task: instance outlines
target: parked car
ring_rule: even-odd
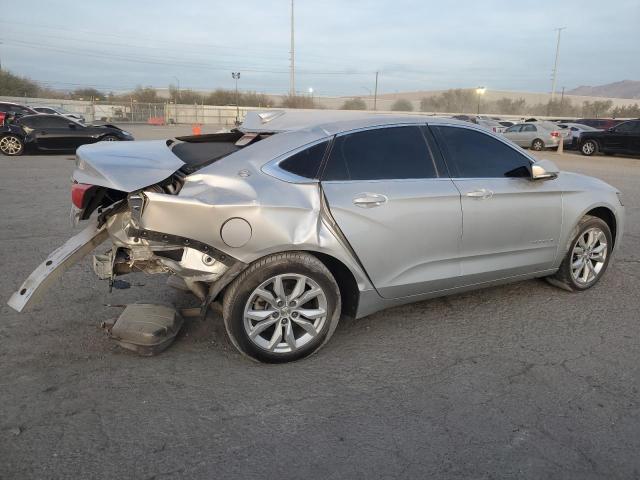
[[[46,106],[36,106],[32,108],[39,113],[49,114],[60,115],[68,118],[77,122],[83,123],[86,121],[84,116],[76,113],[69,112],[61,108],[57,108]]]
[[[250,113],[239,131],[128,144],[102,143],[79,148],[71,189],[75,217],[88,223],[86,229],[54,252],[13,295],[8,304],[20,312],[62,271],[109,238],[112,244],[104,254],[93,257],[98,277],[110,280],[129,272],[168,273],[197,296],[203,312],[215,299],[221,302],[225,329],[236,348],[251,358],[267,362],[285,362],[311,355],[330,339],[342,314],[360,318],[385,308],[472,289],[543,276],[566,290],[583,291],[595,285],[602,277],[623,232],[624,210],[618,191],[600,180],[575,173],[560,172],[550,160],[539,161],[504,138],[472,124],[433,117],[283,111]]]
[[[562,133],[560,129],[554,124],[550,122],[540,121],[534,121],[517,124],[505,129],[504,136],[518,145],[525,148],[530,148],[537,151],[540,151],[546,148],[557,148],[560,139],[568,135],[568,132]]]
[[[0,126],[7,122],[25,115],[31,115],[39,113],[29,107],[22,105],[14,103],[8,102],[0,102]]]
[[[567,148],[577,149],[580,142],[579,141],[583,132],[601,131],[601,130],[585,125],[569,122],[565,122],[563,123],[559,123],[557,124],[559,128],[567,131],[570,133],[564,139],[564,147]]]
[[[583,155],[590,156],[600,152],[606,154],[612,155],[618,153],[636,155],[640,155],[640,119],[623,122],[605,131],[583,132],[580,138],[579,148]]]
[[[584,118],[575,120],[575,123],[586,125],[602,130],[606,130],[613,127],[622,122],[622,120],[601,118]]]
[[[513,126],[516,123],[509,121],[499,121],[499,123],[503,126],[508,128],[509,127]]]
[[[133,140],[133,135],[113,125],[85,125],[59,115],[36,114],[18,118],[11,123],[0,126],[0,152],[5,155],[14,156],[20,155],[27,151],[54,152],[75,151],[79,146],[100,141],[110,141]]]
[[[506,131],[506,127],[496,120],[483,118],[478,118],[476,122],[478,125],[491,131],[495,133],[503,133]]]

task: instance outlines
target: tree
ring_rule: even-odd
[[[408,112],[413,111],[413,106],[409,100],[405,99],[398,99],[392,104],[391,109],[393,111],[401,111]]]
[[[310,109],[317,108],[313,100],[310,96],[294,95],[287,95],[282,99],[281,106],[285,108],[291,108]]]
[[[71,98],[77,100],[105,99],[106,95],[102,92],[94,88],[79,88],[70,93]]]
[[[354,99],[349,99],[345,101],[341,107],[342,110],[367,110],[367,106],[365,102],[360,98],[352,98]]]
[[[591,102],[587,101],[583,102],[582,111],[582,116],[587,117],[593,117],[597,118],[605,116],[606,117],[614,103],[610,100],[602,101],[595,100],[597,101]]]
[[[16,96],[37,97],[40,90],[40,86],[33,81],[24,77],[20,77],[5,70],[0,70],[0,95],[7,96]]]
[[[526,101],[522,98],[515,100],[508,98],[501,98],[496,100],[494,105],[489,104],[489,109],[494,112],[500,114],[504,114],[521,115],[525,113],[527,108]]]
[[[636,103],[637,104],[619,107],[615,107],[611,113],[614,118],[636,118],[640,117],[640,106]]]

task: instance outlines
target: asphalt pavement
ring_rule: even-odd
[[[74,164],[72,155],[0,157],[0,266],[0,464],[0,479],[166,479],[170,478],[231,479],[275,478],[288,479],[456,478],[491,479],[640,479],[640,158],[592,157],[544,152],[537,156],[553,159],[563,169],[593,175],[621,189],[627,209],[626,233],[603,280],[593,290],[573,295],[537,279],[387,310],[360,320],[342,322],[331,340],[316,356],[290,365],[255,364],[236,352],[226,337],[218,311],[206,321],[189,320],[174,345],[157,357],[144,358],[118,348],[98,328],[101,322],[119,315],[121,305],[138,301],[193,305],[193,298],[166,286],[163,277],[131,275],[131,288],[108,293],[107,285],[93,277],[89,258],[71,268],[30,312],[18,315],[5,304],[12,292],[47,255],[75,232],[69,227],[69,179]],[[158,138],[190,132],[188,127],[139,127],[129,128],[139,138]]]

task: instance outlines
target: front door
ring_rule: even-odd
[[[551,269],[557,251],[562,219],[562,198],[559,183],[553,180],[531,181],[531,161],[524,154],[505,142],[486,133],[464,127],[448,126],[433,126],[437,140],[445,156],[455,184],[460,192],[463,214],[463,232],[461,248],[461,265],[464,284],[473,284]]]
[[[388,126],[349,133],[336,137],[322,177],[322,185],[331,213],[360,260],[380,295],[386,298],[394,298],[440,290],[458,285],[460,278],[459,250],[461,237],[462,217],[459,193],[452,181],[443,171],[441,163],[431,155],[420,126]]]

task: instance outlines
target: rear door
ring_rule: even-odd
[[[562,219],[562,194],[558,180],[531,181],[531,162],[528,157],[502,140],[484,132],[460,126],[431,126],[444,154],[455,184],[460,192],[463,214],[463,232],[461,248],[461,264],[464,285],[495,280],[548,269],[553,263],[557,249]]]
[[[628,121],[618,124],[601,137],[602,146],[607,150],[621,152],[631,150],[631,144],[634,128],[634,121]]]
[[[523,124],[520,134],[520,141],[519,145],[523,147],[531,147],[533,141],[537,138],[538,134],[537,127],[534,125],[529,123],[527,124]]]
[[[322,187],[333,216],[360,260],[380,295],[386,298],[395,298],[449,288],[458,284],[460,277],[460,263],[458,258],[461,238],[462,218],[459,192],[443,169],[442,159],[432,153],[425,139],[426,128],[414,125],[400,125],[373,128],[343,134],[336,137],[322,175]]]

